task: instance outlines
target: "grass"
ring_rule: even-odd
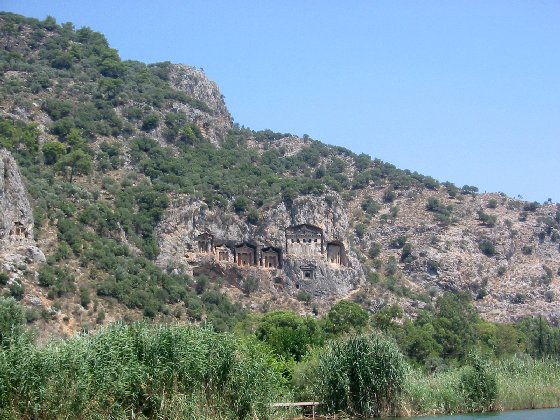
[[[403,398],[401,407],[402,415],[431,415],[456,413],[465,411],[465,402],[462,395],[458,392],[461,374],[461,369],[454,369],[444,372],[428,375],[418,370],[412,370],[406,379],[405,390],[405,394]]]
[[[528,358],[515,357],[511,359],[500,361],[495,364],[498,383],[498,396],[497,405],[500,410],[510,410],[530,408],[547,408],[560,406],[560,361],[551,359],[535,360]]]
[[[496,379],[498,392],[496,399],[490,410],[501,411],[535,408],[547,408],[560,406],[560,361],[551,359],[541,360],[535,360],[527,357],[514,357],[490,363],[488,370]],[[418,370],[411,371],[407,378],[402,405],[402,415],[430,415],[459,413],[471,411],[471,406],[465,397],[465,393],[461,389],[461,378],[468,367],[465,366],[434,374],[426,374]]]

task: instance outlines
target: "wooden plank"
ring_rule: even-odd
[[[318,402],[286,402],[284,403],[276,403],[272,404],[272,407],[296,407],[313,406],[317,406],[321,404]]]

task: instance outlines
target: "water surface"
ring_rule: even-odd
[[[502,412],[465,414],[434,416],[401,418],[404,420],[406,419],[429,420],[469,420],[473,419],[512,420],[553,420],[557,419],[560,420],[560,408],[555,408],[551,409],[521,410]]]

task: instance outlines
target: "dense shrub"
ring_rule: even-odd
[[[494,243],[490,240],[488,239],[484,239],[479,242],[479,248],[483,254],[489,257],[496,255],[496,251]]]
[[[492,410],[497,397],[498,390],[497,385],[496,375],[490,371],[489,365],[479,355],[471,354],[467,365],[460,379],[460,389],[464,397],[466,403],[470,411],[487,411]]]
[[[390,243],[391,247],[397,249],[403,248],[407,241],[407,237],[404,235],[399,235],[391,240]]]
[[[321,343],[322,337],[320,329],[316,321],[310,317],[302,317],[292,312],[286,311],[275,311],[265,315],[256,330],[256,337],[260,340],[266,342],[274,351],[279,356],[298,361],[307,353],[311,346]]]
[[[377,243],[379,242],[373,242],[368,252],[368,256],[373,259],[378,257],[380,255],[382,248],[381,244]]]
[[[524,255],[531,255],[533,252],[533,246],[529,245],[524,245],[521,250]]]
[[[390,188],[389,188],[384,192],[383,197],[383,201],[386,203],[391,203],[395,200],[396,196],[394,189]]]
[[[426,210],[434,213],[437,220],[444,225],[447,225],[451,223],[451,215],[452,207],[451,205],[447,206],[443,205],[437,197],[429,197],[426,204]]]
[[[540,206],[540,204],[539,203],[535,201],[536,202],[529,202],[524,204],[523,206],[523,210],[527,212],[535,212]]]
[[[477,211],[478,217],[478,218],[482,223],[488,227],[494,227],[496,224],[497,220],[497,216],[486,213],[481,209]]]
[[[371,197],[369,197],[362,201],[361,206],[362,210],[367,214],[371,216],[377,213],[378,213],[381,208],[381,205]]]
[[[404,359],[395,343],[379,334],[372,334],[342,339],[332,342],[321,356],[318,368],[320,381],[317,385],[318,392],[324,405],[324,410],[329,413],[335,413],[342,411],[350,415],[369,416],[390,415],[395,413],[398,408],[400,395],[403,389],[406,370]]]
[[[19,303],[15,299],[0,297],[0,355],[3,348],[7,348],[11,343],[14,340],[23,333],[23,326],[25,323],[25,317],[23,309]]]

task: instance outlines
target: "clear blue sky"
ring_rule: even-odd
[[[148,62],[169,61],[203,67],[207,75],[218,83],[235,120],[246,127],[309,135],[326,143],[339,145],[445,181],[478,186],[481,191],[502,191],[512,196],[522,195],[526,200],[560,200],[560,4],[559,0],[495,1],[480,0],[426,1],[365,0],[361,1],[300,0],[274,1],[195,0],[153,1],[136,0],[96,1],[0,0],[0,9],[39,18],[51,15],[60,23],[69,21],[104,33],[123,58]]]

